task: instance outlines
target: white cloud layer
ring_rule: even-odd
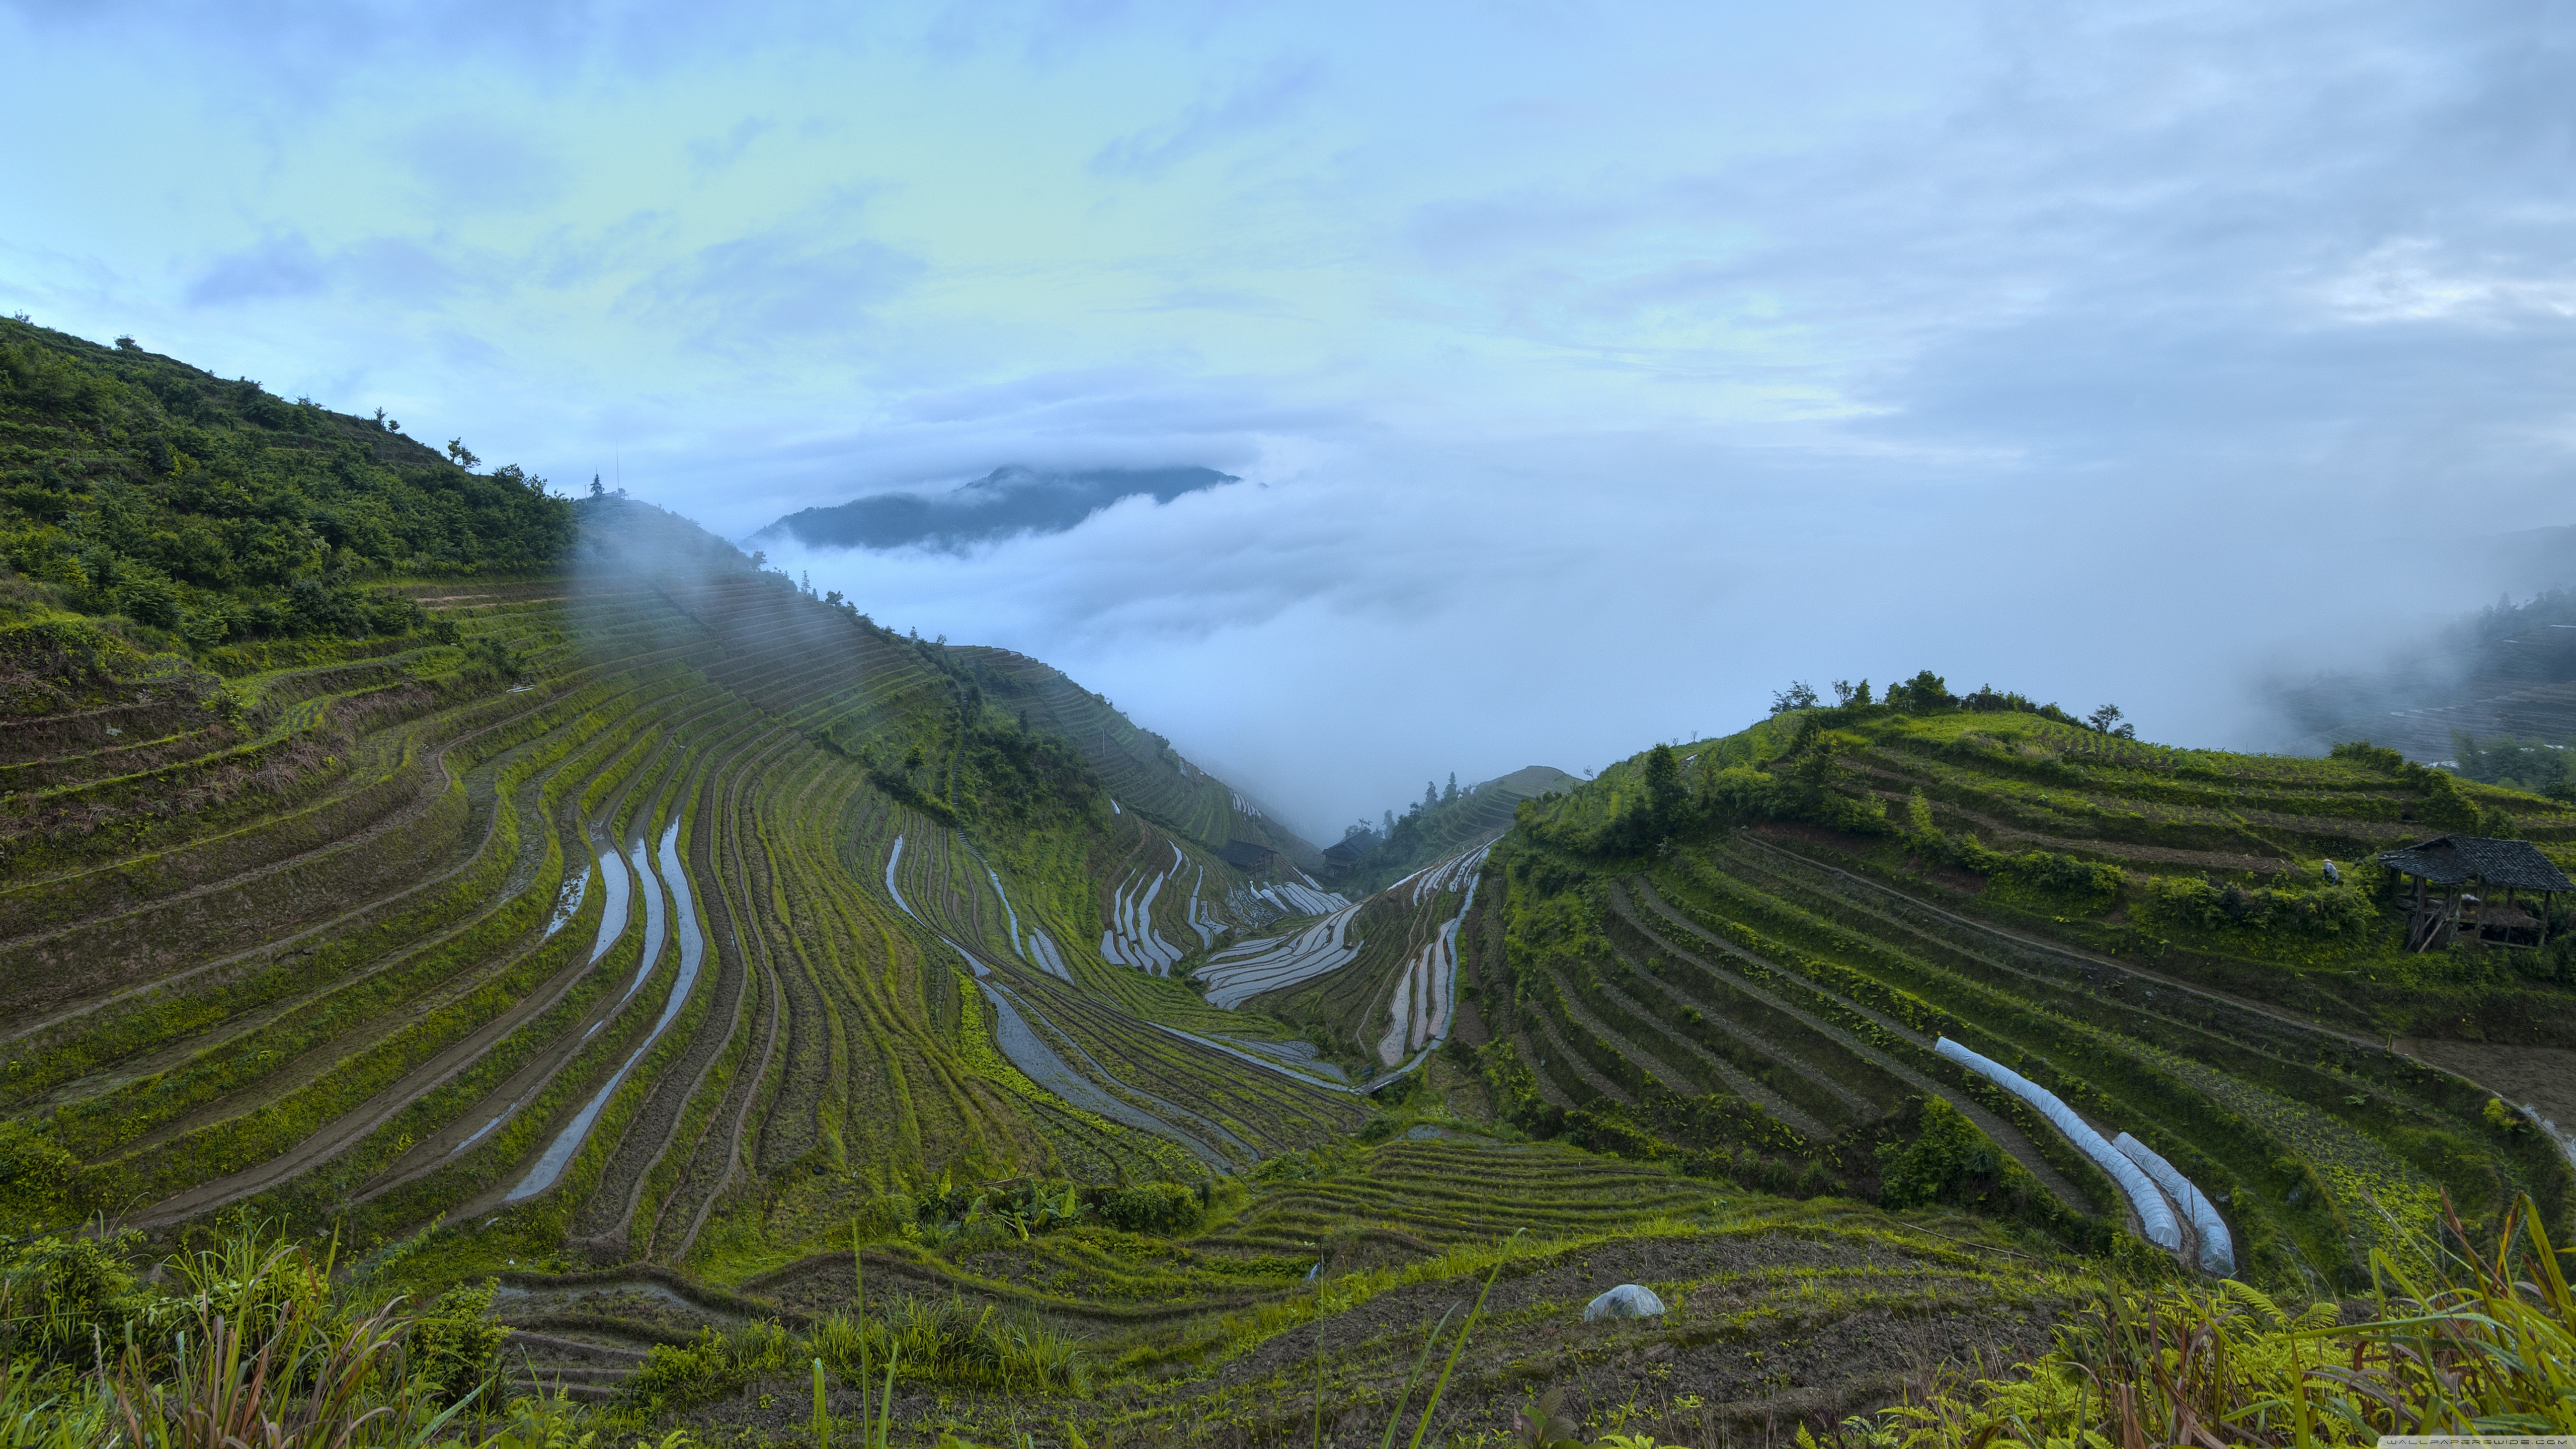
[[[952,7],[266,4],[215,15],[131,5],[0,4],[20,113],[83,119],[0,158],[0,306],[416,425],[572,484],[601,471],[734,537],[798,508],[955,482],[996,468],[1214,466],[1261,484],[1115,509],[1069,533],[953,554],[797,558],[883,620],[1048,657],[1320,831],[1418,794],[1423,777],[1603,763],[1655,739],[1737,727],[1786,679],[1940,671],[2085,706],[2116,698],[2153,736],[2263,743],[2252,677],[2365,655],[2402,622],[2494,593],[2440,538],[2569,521],[2575,16],[2514,0],[2458,3],[1722,5],[956,5]]]

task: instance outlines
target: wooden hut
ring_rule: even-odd
[[[1218,855],[1224,862],[1249,874],[1256,874],[1270,868],[1277,861],[1278,852],[1266,845],[1240,839],[1230,839]]]
[[[1381,843],[1381,839],[1374,831],[1360,830],[1345,836],[1340,842],[1321,851],[1327,879],[1336,879],[1347,872]]]
[[[2536,950],[2546,944],[2549,912],[2557,892],[2576,890],[2576,884],[2527,841],[2445,835],[2381,854],[2377,859],[2397,877],[2401,891],[2412,880],[2406,948],[2418,953],[2457,942]],[[2536,917],[2516,899],[2525,890],[2540,896],[2540,913]]]

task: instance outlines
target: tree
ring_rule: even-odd
[[[1886,696],[1887,704],[1919,713],[1926,713],[1956,705],[1959,701],[1947,690],[1945,679],[1926,668],[1911,679],[1889,687]]]
[[[2087,716],[2086,722],[2096,731],[2118,738],[2135,739],[2134,725],[2122,723],[2122,712],[2116,704],[2106,703]]]
[[[1831,686],[1840,706],[1865,706],[1872,703],[1872,689],[1868,680],[1864,678],[1855,685],[1846,680],[1834,680]]]
[[[1431,782],[1427,781],[1425,795],[1421,803],[1420,808],[1425,811],[1435,808],[1439,802],[1437,787]]]
[[[1451,803],[1457,800],[1459,793],[1455,772],[1449,773],[1447,785],[1442,797],[1442,803]]]
[[[1787,688],[1774,693],[1771,711],[1773,715],[1795,710],[1814,708],[1820,703],[1820,697],[1809,683],[1802,681],[1794,681]]]
[[[590,489],[590,496],[595,499],[604,496],[605,490],[600,475],[595,473]]]
[[[1654,832],[1659,835],[1668,833],[1678,821],[1685,794],[1679,755],[1668,744],[1658,743],[1648,752],[1644,763],[1643,774],[1650,818]]]
[[[1395,828],[1395,819],[1394,812],[1390,809],[1383,813],[1381,836],[1391,837]]]
[[[445,451],[452,461],[461,468],[469,470],[480,461],[474,453],[463,445],[460,438],[452,438],[446,446]]]

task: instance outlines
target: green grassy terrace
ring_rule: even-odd
[[[1960,701],[1932,682],[1907,704],[1787,712],[1728,739],[1648,751],[1564,796],[1529,802],[1496,858],[1501,876],[1470,985],[1480,1060],[1510,1120],[1603,1148],[1789,1190],[1974,1202],[2101,1251],[2130,1223],[2109,1182],[2024,1104],[1930,1050],[1945,1035],[2049,1087],[2105,1134],[2134,1133],[2222,1204],[2245,1272],[2262,1281],[2322,1292],[2360,1282],[2368,1249],[2433,1222],[2444,1193],[2475,1223],[2527,1192],[2561,1225],[2575,1202],[2567,1157],[2514,1102],[2394,1045],[2398,1038],[2468,1038],[2545,1063],[2576,1031],[2570,950],[2408,953],[2375,851],[2449,830],[2528,838],[2558,861],[2576,861],[2576,815],[2558,801],[2460,780],[2364,747],[2310,760],[2173,749],[2103,733],[1990,691]],[[1927,1109],[1972,1122],[1977,1150],[1928,1161]]]

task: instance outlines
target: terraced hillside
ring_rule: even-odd
[[[2485,1231],[2516,1192],[2569,1228],[2576,1146],[2548,1120],[2576,1045],[2576,902],[2548,902],[2549,950],[2407,949],[2375,851],[2443,831],[2518,837],[2576,864],[2576,809],[2353,745],[2319,761],[2162,749],[1987,689],[1961,700],[1927,673],[1881,704],[1787,713],[1731,739],[1650,751],[1586,784],[1537,768],[1423,804],[1377,853],[1327,881],[1313,847],[1061,673],[1016,655],[897,636],[662,511],[611,497],[569,504],[522,475],[157,358],[7,325],[0,354],[0,1255],[0,1290],[56,1314],[63,1264],[273,1234],[333,1248],[340,1290],[372,1302],[401,1289],[462,1322],[494,1275],[516,1383],[589,1403],[578,1431],[806,1442],[815,1365],[841,1428],[898,1342],[894,1421],[921,1443],[950,1427],[1013,1443],[1381,1443],[1422,1344],[1488,1280],[1494,1290],[1426,1442],[1495,1443],[1551,1384],[1585,1430],[1766,1442],[2044,1348],[2055,1316],[2124,1281],[2230,1271],[2297,1294],[2350,1292],[2366,1251],[2431,1222],[2444,1192]],[[1592,1296],[1625,1281],[1664,1297],[1655,1322],[1587,1322]],[[57,1343],[50,1384],[94,1372],[111,1314]],[[127,1297],[118,1322],[159,1334],[179,1310]]]
[[[1980,1222],[1944,1212],[1889,1215],[1846,1201],[1793,1202],[1454,1123],[1421,1123],[1372,1148],[1349,1144],[1286,1155],[1174,1203],[1146,1227],[1133,1192],[1090,1191],[1068,1216],[1048,1207],[1068,1185],[1047,1182],[875,1204],[857,1257],[846,1244],[711,1284],[629,1267],[576,1275],[508,1274],[500,1302],[525,1374],[622,1411],[692,1428],[712,1442],[810,1435],[808,1355],[826,1355],[829,1413],[856,1418],[859,1373],[831,1356],[859,1307],[921,1339],[993,1326],[1026,1364],[1007,1382],[967,1365],[903,1375],[889,1412],[900,1442],[929,1443],[940,1431],[1108,1446],[1314,1442],[1337,1446],[1377,1445],[1425,1337],[1499,1270],[1426,1443],[1498,1442],[1538,1390],[1551,1387],[1587,1431],[1655,1432],[1664,1443],[1717,1444],[1797,1421],[1826,1425],[1922,1389],[1949,1363],[2020,1360],[2045,1347],[2054,1321],[2100,1288],[2086,1264],[2033,1259]],[[1583,1322],[1586,1302],[1622,1281],[1648,1285],[1670,1309],[1650,1322]],[[1080,1366],[1049,1375],[1034,1364],[1071,1345]]]
[[[1350,862],[1335,882],[1351,893],[1368,893],[1427,866],[1437,864],[1490,842],[1510,826],[1520,800],[1573,788],[1581,781],[1553,767],[1532,766],[1460,790],[1445,799],[1435,795],[1407,810],[1368,853]]]
[[[1330,1052],[1333,1064],[1365,1083],[1413,1070],[1450,1037],[1457,1003],[1459,934],[1473,907],[1492,836],[1297,930],[1251,939],[1212,953],[1195,973],[1212,1003],[1257,1008],[1306,1029],[1310,1040]]]
[[[384,1242],[441,1218],[480,1226],[459,1254],[685,1261],[709,1242],[773,1241],[834,1203],[938,1180],[1042,1171],[1093,1181],[1203,1178],[1342,1134],[1366,1114],[1353,1095],[1239,1044],[1287,1036],[1275,1020],[1212,1009],[1175,970],[1229,933],[1324,903],[1290,866],[1250,875],[1140,810],[1123,810],[1075,748],[983,697],[976,672],[938,646],[898,638],[751,568],[727,547],[640,504],[583,503],[584,555],[572,573],[389,585],[441,627],[403,636],[302,641],[291,667],[261,668],[263,655],[67,648],[61,628],[23,626],[10,637],[26,705],[7,733],[13,791],[0,949],[10,991],[0,1111],[76,1166],[33,1218],[104,1209],[164,1232],[237,1208]],[[786,1183],[801,1187],[788,1219],[769,1218]]]
[[[2374,851],[2453,828],[2529,838],[2562,863],[2576,860],[2576,814],[2555,801],[2463,782],[2367,747],[2325,761],[2165,749],[2062,722],[1991,690],[1959,701],[1928,679],[1909,705],[1794,712],[1725,740],[1638,756],[1561,800],[1530,805],[1494,857],[1503,877],[1465,928],[1469,998],[1460,1015],[1514,1121],[1613,1150],[1682,1159],[1776,1189],[1977,1202],[2086,1243],[2166,1212],[2002,1082],[1941,1045],[1945,1038],[2053,1093],[2103,1139],[2129,1133],[2205,1192],[2227,1222],[2239,1271],[2291,1286],[2351,1285],[2364,1251],[2401,1225],[2429,1222],[2444,1191],[2473,1216],[2529,1191],[2562,1223],[2576,1198],[2568,1151],[2531,1111],[2394,1047],[2398,1036],[2483,1038],[2494,1050],[2557,1054],[2576,1031],[2570,949],[2409,952]]]
[[[1139,727],[1101,697],[1044,663],[1007,650],[962,646],[950,651],[992,702],[1073,742],[1122,810],[1133,809],[1181,837],[1218,852],[1237,840],[1281,856],[1288,864],[1311,872],[1322,860],[1316,848],[1264,813],[1257,803],[1180,755],[1166,738]]]

